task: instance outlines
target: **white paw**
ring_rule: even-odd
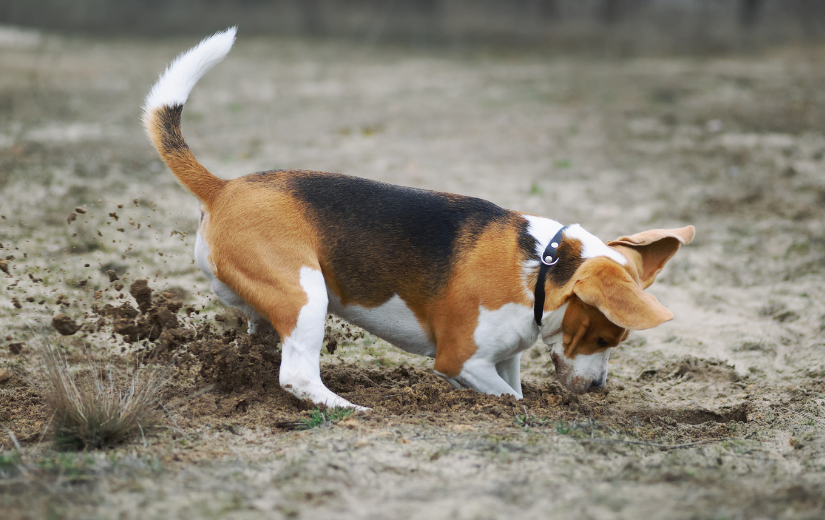
[[[283,388],[299,399],[307,399],[316,404],[326,406],[332,408],[338,407],[345,408],[352,408],[358,411],[369,411],[370,408],[365,407],[354,404],[332,392],[322,384],[294,385],[296,384],[282,384]]]

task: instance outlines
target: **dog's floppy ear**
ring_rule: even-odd
[[[607,242],[607,246],[624,246],[619,248],[636,265],[642,287],[647,288],[654,282],[655,278],[662,269],[667,261],[675,255],[681,245],[690,243],[695,236],[695,229],[692,225],[676,229],[658,229],[646,231]]]
[[[613,323],[625,329],[640,330],[654,327],[673,318],[673,314],[653,296],[644,292],[638,284],[623,267],[611,260],[604,258],[596,258],[588,261],[579,268],[572,291],[584,302],[597,308]]]

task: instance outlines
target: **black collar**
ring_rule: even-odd
[[[554,236],[550,241],[540,259],[541,263],[538,275],[535,289],[534,308],[534,315],[536,323],[540,328],[542,318],[545,299],[545,282],[547,274],[550,268],[558,263],[559,259],[558,254],[558,250],[563,239],[563,232],[568,228],[564,225]]]

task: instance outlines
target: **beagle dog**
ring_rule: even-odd
[[[506,209],[477,198],[393,185],[347,175],[299,170],[281,170],[256,173],[228,181],[214,176],[197,161],[181,135],[181,110],[191,90],[202,75],[226,56],[234,42],[236,27],[211,36],[178,57],[161,76],[145,100],[143,120],[150,139],[179,182],[202,202],[194,257],[220,299],[248,315],[250,333],[270,323],[283,340],[279,380],[282,387],[297,397],[328,406],[359,407],[330,391],[321,380],[319,366],[326,315],[329,311],[406,351],[435,358],[434,371],[454,386],[496,395],[509,394],[521,399],[520,355],[541,337],[551,350],[558,379],[575,393],[604,387],[610,350],[626,338],[629,330],[649,329],[673,318],[672,313],[644,291],[680,246],[693,240],[694,227],[647,231],[605,243],[576,224],[568,226],[547,218]]]

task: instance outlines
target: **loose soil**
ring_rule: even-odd
[[[556,383],[547,347],[537,343],[523,355],[524,400],[454,389],[433,374],[431,360],[405,354],[382,340],[329,316],[321,376],[332,391],[373,410],[307,430],[297,429],[315,408],[279,388],[280,343],[276,334],[247,335],[242,317],[209,294],[208,283],[192,260],[198,208],[157,158],[138,124],[140,102],[162,67],[193,40],[128,41],[44,35],[0,39],[0,363],[0,502],[6,518],[503,518],[821,518],[825,512],[825,220],[825,133],[824,48],[787,48],[758,56],[604,60],[501,51],[381,49],[330,42],[243,37],[226,60],[198,84],[184,112],[184,135],[201,162],[224,178],[272,168],[305,168],[348,173],[405,185],[462,193],[582,226],[606,240],[648,229],[695,224],[698,237],[671,261],[650,290],[677,318],[651,331],[636,332],[612,354],[606,391],[575,396]],[[57,453],[51,442],[51,417],[42,397],[40,348],[48,338],[78,375],[103,364],[125,380],[141,365],[169,365],[172,376],[162,391],[164,424],[108,451]]]

